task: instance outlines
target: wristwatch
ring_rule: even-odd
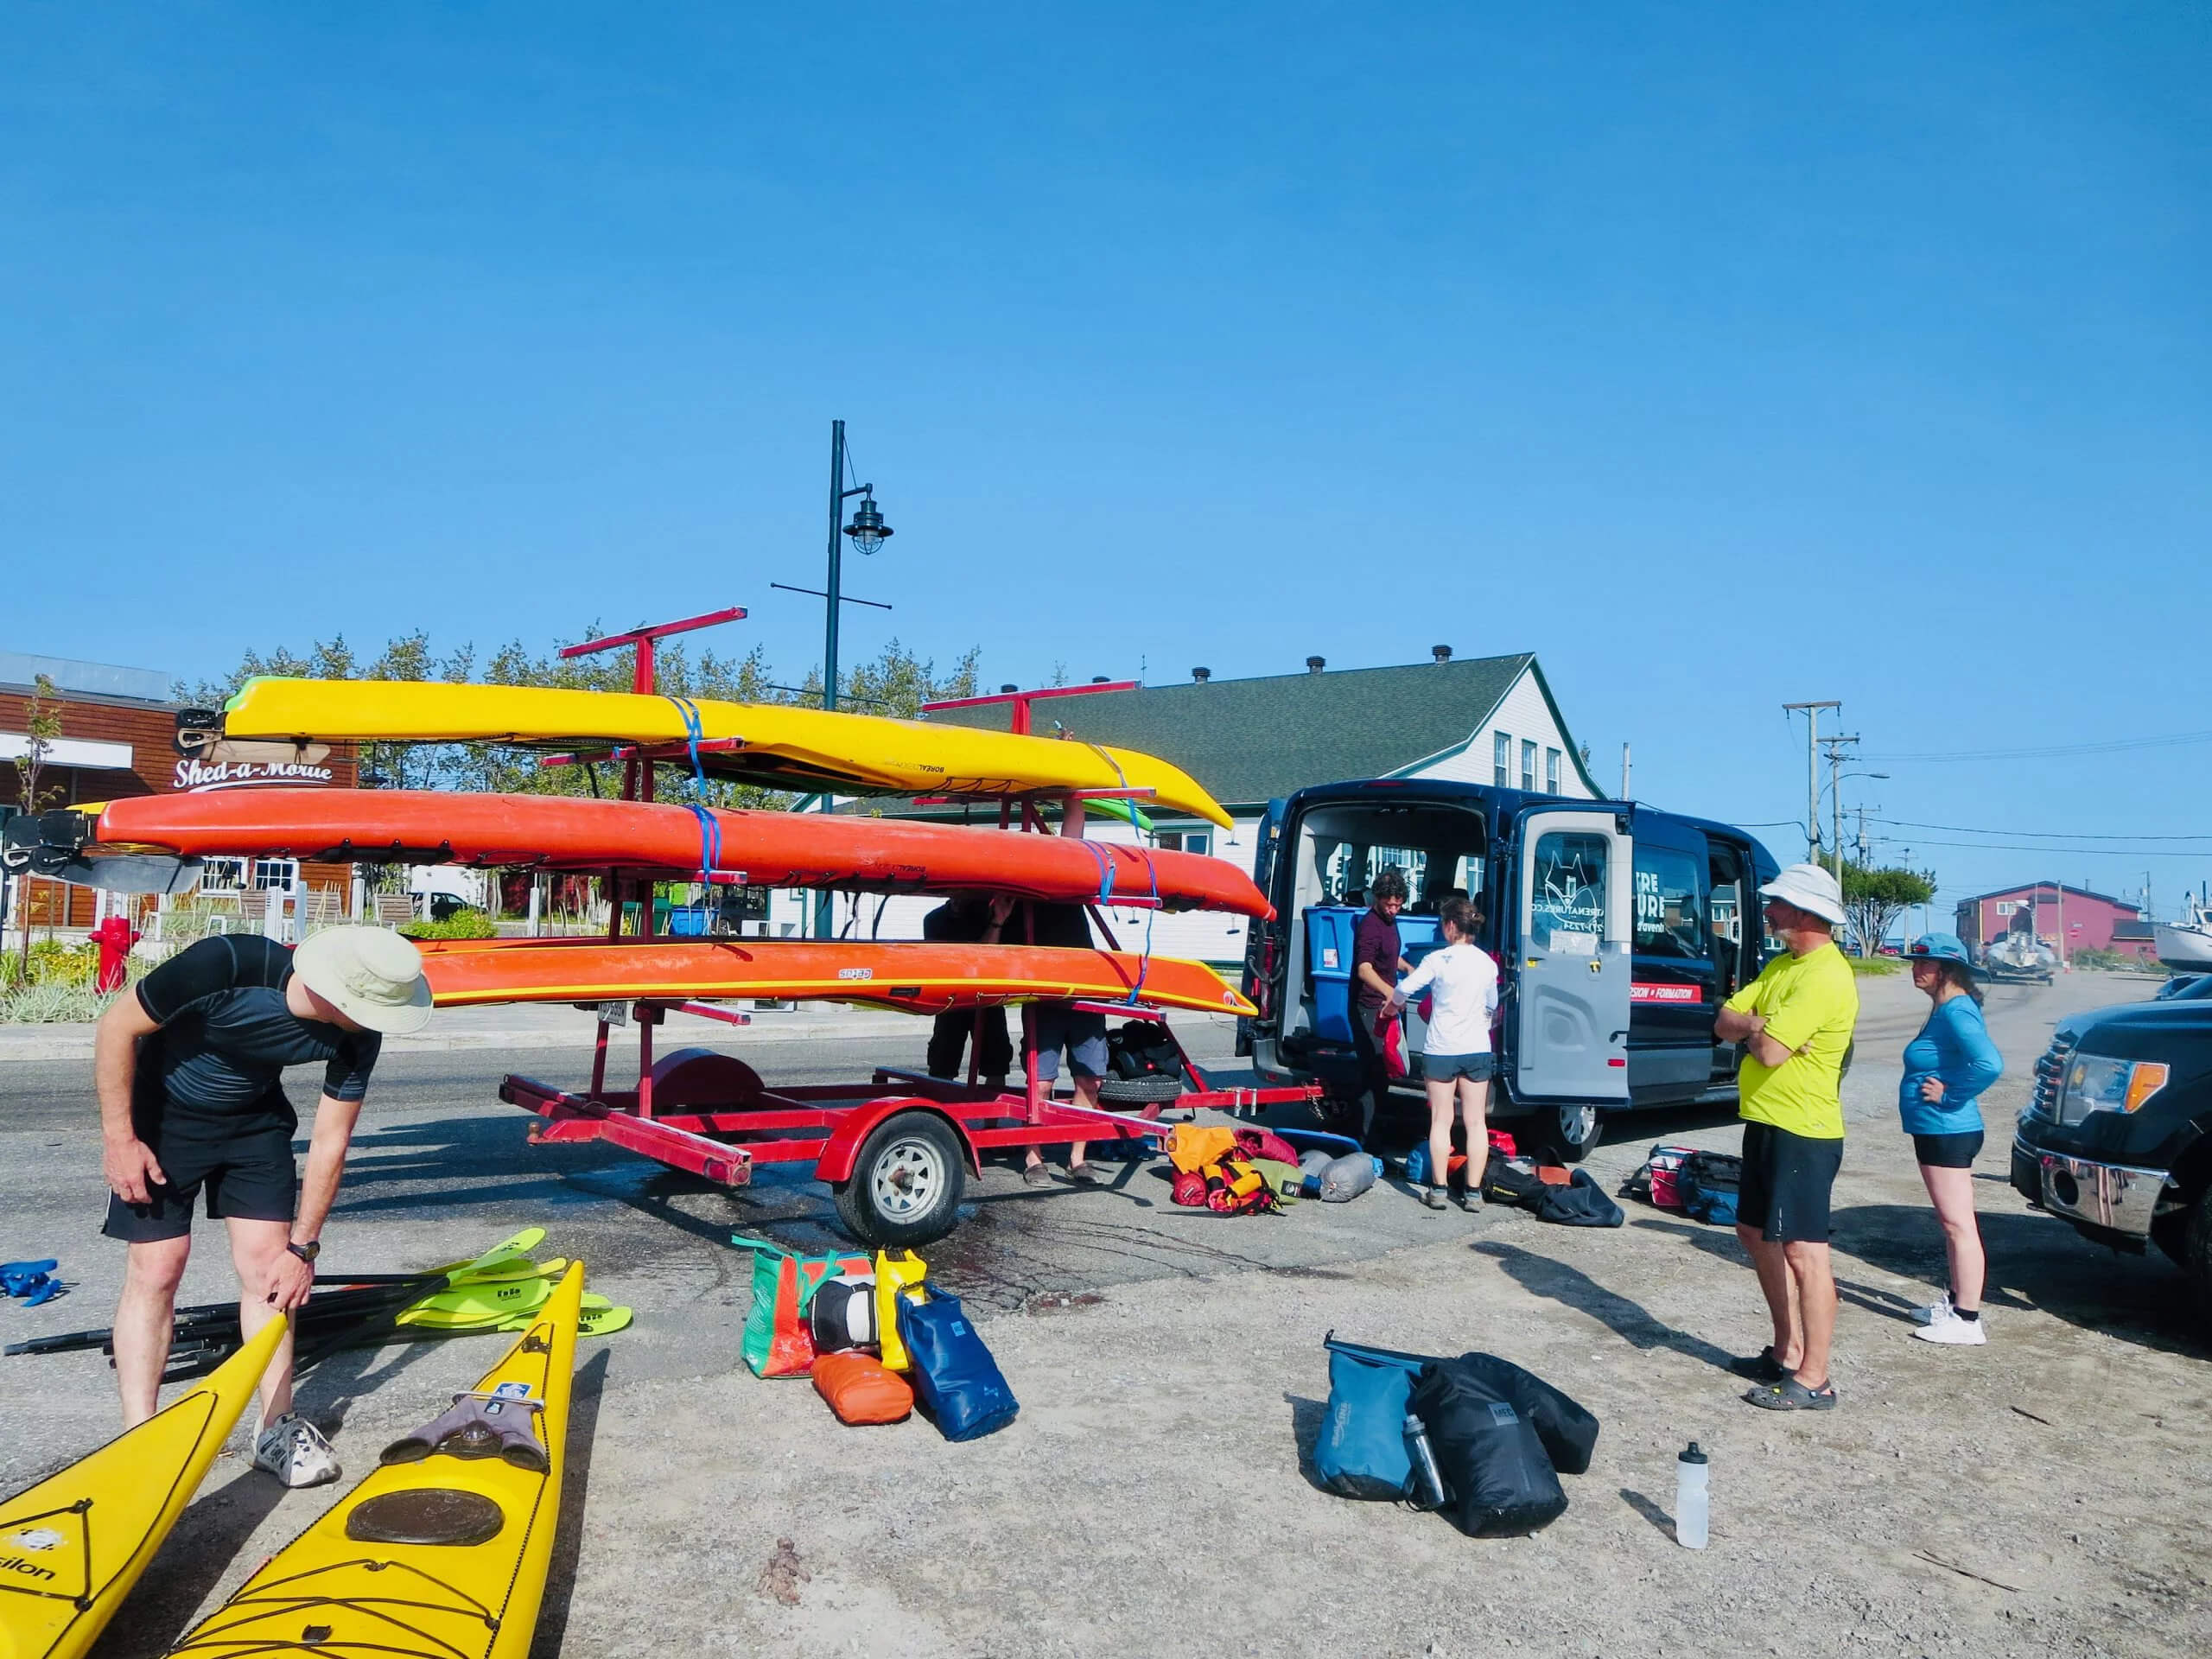
[[[303,1244],[289,1241],[285,1248],[290,1253],[304,1262],[313,1266],[320,1255],[321,1246],[319,1239]]]

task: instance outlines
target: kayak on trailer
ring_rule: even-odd
[[[701,764],[715,775],[855,793],[892,792],[930,796],[1003,796],[1086,790],[1148,791],[1141,804],[1232,827],[1225,810],[1185,772],[1159,758],[1079,741],[991,731],[944,723],[773,705],[590,690],[457,683],[261,677],[247,681],[213,721],[180,722],[179,745],[216,759],[220,742],[232,740],[489,741],[545,746],[594,741],[657,746],[702,741]]]
[[[285,1332],[285,1319],[277,1316],[200,1385],[97,1451],[0,1504],[0,1659],[58,1659],[84,1654],[99,1635],[171,1530],[244,1411]]]
[[[499,1409],[459,1439],[439,1442],[462,1453],[402,1440],[385,1452],[405,1459],[382,1464],[169,1651],[213,1659],[303,1654],[407,1656],[407,1659],[518,1659],[531,1647],[558,1516],[583,1266],[577,1262],[508,1355],[480,1379],[473,1392]]]
[[[670,1001],[760,998],[834,1001],[923,1014],[1042,1000],[1124,1001],[1134,997],[1136,1005],[1249,1015],[1252,1005],[1210,968],[1198,962],[1126,952],[1044,946],[753,939],[607,941],[577,938],[419,941],[435,1001],[441,1006],[532,1001]]]
[[[751,885],[927,893],[986,889],[1038,899],[1218,910],[1267,918],[1273,908],[1244,872],[1222,858],[1060,836],[830,814],[710,809],[711,834],[689,806],[569,797],[273,787],[142,796],[91,808],[56,810],[19,829],[10,828],[10,849],[29,848],[58,874],[73,859],[97,869],[112,856],[141,874],[166,856],[285,856],[313,861],[450,863],[475,868],[696,872],[705,854],[716,869]]]

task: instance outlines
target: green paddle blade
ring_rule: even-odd
[[[496,1277],[518,1274],[524,1277],[537,1270],[529,1260],[530,1253],[544,1241],[545,1229],[535,1226],[523,1229],[473,1260],[452,1263],[430,1270],[458,1281],[478,1277]]]
[[[460,1286],[422,1298],[397,1313],[397,1325],[449,1328],[495,1325],[512,1315],[533,1313],[551,1295],[552,1281],[543,1277]]]

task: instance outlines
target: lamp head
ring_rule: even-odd
[[[864,555],[872,555],[894,531],[887,524],[872,495],[864,495],[854,512],[851,522],[844,527],[843,533],[851,537],[857,550]]]

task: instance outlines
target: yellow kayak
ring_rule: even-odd
[[[278,739],[299,741],[500,741],[538,745],[595,741],[647,745],[681,744],[690,737],[685,709],[695,709],[703,740],[741,740],[741,747],[708,753],[702,759],[715,773],[859,793],[993,795],[1122,788],[1152,791],[1135,804],[1200,817],[1226,829],[1231,821],[1211,796],[1184,771],[1156,757],[1070,740],[1018,734],[920,721],[770,705],[539,687],[261,677],[248,681],[225,707],[221,741]]]
[[[0,1659],[63,1659],[88,1650],[166,1538],[240,1417],[284,1333],[287,1321],[277,1317],[203,1382],[149,1419],[56,1474],[0,1504]]]
[[[524,1437],[545,1467],[531,1468],[501,1455],[461,1456],[435,1450],[416,1460],[382,1464],[169,1651],[216,1659],[312,1654],[378,1656],[378,1659],[522,1659],[532,1644],[558,1516],[583,1268],[575,1262],[515,1347],[475,1385],[503,1413],[528,1413]]]

